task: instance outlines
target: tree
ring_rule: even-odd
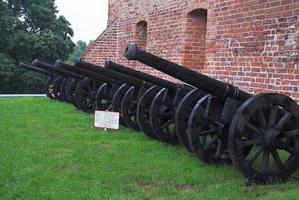
[[[79,58],[85,49],[86,49],[87,45],[84,41],[78,40],[80,41],[77,41],[76,45],[73,51],[69,56],[66,62],[70,64],[73,64],[76,60],[77,59]]]
[[[33,59],[38,58],[50,62],[54,62],[57,58],[66,59],[73,50],[74,44],[71,39],[73,32],[68,21],[62,16],[57,16],[58,11],[55,5],[55,0],[1,0],[0,3],[0,73],[0,93],[12,93],[35,92],[42,92],[42,89],[46,82],[46,78],[33,73],[22,70],[17,67],[20,62],[30,63]]]

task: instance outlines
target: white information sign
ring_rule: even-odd
[[[119,112],[101,111],[95,111],[95,127],[99,128],[110,129],[119,129]]]

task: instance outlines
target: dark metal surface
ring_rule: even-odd
[[[175,135],[174,116],[174,107],[172,103],[172,100],[168,98],[165,97],[170,96],[175,96],[172,94],[168,95],[169,91],[168,92],[165,88],[160,90],[153,100],[153,101],[150,107],[150,122],[155,135],[162,141],[166,143],[174,145],[179,144],[179,141],[176,134]]]
[[[212,78],[189,69],[172,62],[149,53],[142,50],[136,45],[133,44],[128,46],[125,53],[125,57],[130,60],[138,60],[138,61],[154,68],[158,70],[176,78],[196,87],[205,91],[221,99],[225,99],[229,97],[243,101],[251,97],[251,95],[243,91],[241,91],[236,87],[230,84],[219,81]]]
[[[222,109],[222,101],[211,95],[207,95],[199,100],[194,107],[190,115],[188,122],[188,128],[187,130],[189,143],[191,151],[202,161],[206,163],[229,163],[230,159],[227,148],[227,137],[224,123],[222,123],[221,115]]]
[[[63,81],[64,81],[64,77],[60,76],[59,76],[54,80],[53,85],[53,91],[55,98],[56,99],[60,101],[65,101],[65,100],[61,93],[60,87]]]
[[[154,132],[150,122],[150,107],[154,98],[159,92],[162,88],[159,86],[153,86],[147,90],[141,97],[138,102],[137,109],[137,121],[140,128],[142,132],[150,138],[153,139],[158,139],[158,138]]]
[[[96,103],[96,109],[99,110],[104,110],[111,111],[112,109],[112,101],[114,93],[115,93],[120,86],[119,84],[112,84],[104,83],[99,87],[97,91],[95,103]]]
[[[115,112],[121,112],[121,105],[123,97],[127,91],[131,86],[128,84],[125,83],[119,87],[113,96],[112,101],[112,110]],[[121,114],[120,117],[120,121],[122,125],[127,126],[125,123],[123,118]]]
[[[98,88],[101,84],[101,82],[98,82],[88,78],[86,78],[81,81],[80,82],[77,87],[75,93],[75,101],[78,108],[84,112],[94,112],[95,108],[95,103],[96,93]]]
[[[158,94],[154,98],[150,107],[150,122],[153,130],[157,137],[161,140],[166,143],[172,144],[174,145],[179,143],[179,139],[176,133],[175,119],[175,111],[178,105],[186,94],[192,90],[193,88],[189,86],[185,85],[177,85],[177,88],[175,92],[165,89],[160,90]]]
[[[131,128],[137,131],[140,131],[140,128],[137,122],[137,108],[138,96],[140,93],[142,89],[138,87],[139,88],[137,88],[133,86],[127,90],[124,95],[122,99],[121,106],[121,115],[126,125]]]
[[[35,67],[32,66],[27,64],[21,63],[19,66],[24,69],[25,69],[41,74],[45,75],[49,77],[53,77],[54,75],[54,74],[42,69]]]
[[[168,81],[162,79],[142,72],[120,65],[111,61],[107,61],[105,64],[105,68],[111,69],[120,72],[127,74],[131,76],[136,77],[147,82],[157,85],[156,89],[152,90],[142,99],[143,103],[139,105],[144,105],[146,107],[141,107],[138,109],[137,103],[141,100],[136,97],[132,97],[131,91],[126,92],[129,94],[124,95],[124,99],[123,101],[127,102],[122,107],[121,113],[125,120],[131,120],[127,123],[133,124],[131,126],[137,127],[136,122],[136,117],[137,119],[139,129],[143,125],[142,129],[146,135],[152,138],[157,138],[151,126],[149,115],[150,110],[150,106],[155,96],[158,92],[157,87],[161,89],[166,87],[170,93],[174,96],[177,91],[178,87],[175,83]],[[143,101],[147,101],[146,103]]]
[[[64,78],[61,84],[59,89],[60,91],[60,96],[62,100],[63,98],[63,101],[68,101],[66,91],[67,93],[67,87],[71,79],[69,78]]]
[[[103,75],[99,73],[96,73],[92,71],[81,68],[76,67],[65,63],[60,60],[57,60],[55,64],[55,65],[57,68],[66,70],[74,72],[88,78],[96,80],[101,81],[108,83],[111,83],[115,81],[111,78],[111,77]]]
[[[77,84],[79,81],[77,79],[71,78],[67,86],[66,87],[66,93],[67,101],[71,103],[76,106],[74,98],[75,94],[75,89],[76,91]]]
[[[134,86],[142,87],[144,85],[144,81],[141,80],[131,76],[129,76],[125,74],[117,72],[116,71],[107,69],[100,66],[89,63],[86,62],[81,59],[80,59],[76,61],[75,66],[77,67],[86,69],[103,75],[125,83],[128,83]]]
[[[239,169],[244,176],[250,181],[263,184],[276,183],[288,179],[294,171],[298,168],[299,164],[299,107],[295,101],[285,95],[279,94],[261,94],[249,99],[241,105],[232,121],[229,131],[229,151],[235,167]]]
[[[53,73],[62,76],[67,77],[78,78],[82,78],[82,75],[69,71],[55,67],[55,66],[48,63],[46,63],[36,59],[32,62],[32,66],[43,69],[51,73]]]
[[[106,61],[105,64],[105,68],[120,72],[131,76],[139,79],[159,86],[165,88],[172,90],[176,90],[176,84],[172,82],[156,77],[145,73],[140,71],[135,70],[113,62],[111,61]]]
[[[185,95],[178,106],[175,111],[175,117],[176,133],[181,143],[185,146],[187,150],[191,152],[187,134],[188,123],[189,117],[194,106],[197,102],[199,98],[200,99],[205,96],[205,93],[201,92],[203,91],[198,89],[194,89]]]

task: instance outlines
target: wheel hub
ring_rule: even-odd
[[[274,150],[272,149],[280,148],[285,145],[285,139],[284,137],[280,137],[281,135],[281,131],[274,128],[268,128],[264,133],[263,143],[264,147],[265,148],[269,150]]]

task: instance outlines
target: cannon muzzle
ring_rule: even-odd
[[[36,59],[32,62],[32,66],[43,69],[49,72],[62,76],[67,77],[78,78],[82,78],[83,76],[77,73],[76,73],[66,70],[58,68],[48,63],[46,63]]]
[[[136,44],[132,44],[127,47],[124,56],[129,60],[136,60],[142,63],[152,67],[158,70],[176,78],[187,83],[196,87],[221,99],[225,99],[228,97],[243,101],[251,97],[251,95],[243,91],[241,91],[236,87],[230,84],[222,82],[207,76],[184,67],[157,56],[141,50]]]
[[[38,68],[32,66],[27,64],[22,63],[18,66],[20,67],[24,69],[25,69],[41,74],[45,75],[49,77],[55,76],[54,75],[54,74],[42,69]]]

